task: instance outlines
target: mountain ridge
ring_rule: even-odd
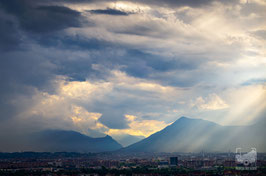
[[[119,149],[123,146],[116,141],[110,136],[108,135],[104,136],[106,137],[95,138],[85,135],[75,131],[67,130],[63,130],[47,129],[49,130],[44,130],[31,134],[29,138],[27,140],[27,150],[37,151],[44,152],[95,152],[101,152],[114,151]]]
[[[254,147],[262,151],[266,151],[266,144],[263,139],[263,134],[266,134],[265,128],[257,128],[256,124],[248,126],[223,126],[206,120],[200,119],[194,119],[186,117],[181,117],[174,122],[163,129],[136,143],[122,149],[120,150],[123,152],[198,152],[202,151],[217,152],[225,152],[229,150],[233,151],[238,147],[248,147],[246,148]]]

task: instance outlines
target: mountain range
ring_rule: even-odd
[[[126,152],[199,152],[203,151],[210,152],[222,152],[235,151],[237,147],[248,149],[255,147],[258,151],[262,152],[266,152],[266,142],[265,138],[266,132],[265,126],[266,124],[264,119],[256,124],[249,126],[222,126],[212,122],[204,120],[198,119],[193,119],[182,117],[176,121],[162,130],[158,132],[153,134],[147,138],[140,141],[127,147],[122,149],[121,151]]]
[[[123,148],[124,147],[111,137],[107,135],[107,136],[99,138],[93,138],[74,131],[58,130],[46,130],[33,133],[27,137],[23,145],[16,147],[22,148],[27,151],[50,152],[106,152],[110,151],[125,152],[199,152],[203,151],[208,152],[222,152],[235,151],[237,147],[248,149],[255,147],[260,152],[266,152],[266,142],[265,138],[266,132],[266,122],[265,118],[253,125],[247,126],[222,126],[206,120],[197,119],[193,119],[185,117],[181,117],[173,123],[162,130],[157,132],[146,138],[142,139],[144,137],[122,136],[121,141],[125,140],[122,145],[129,144],[132,140],[139,141],[135,143]]]

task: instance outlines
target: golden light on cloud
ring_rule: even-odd
[[[88,99],[95,95],[96,94],[100,97],[101,95],[106,93],[112,90],[112,86],[110,83],[106,82],[97,83],[92,83],[88,81],[81,82],[77,81],[74,81],[70,82],[65,82],[61,83],[61,85],[59,89],[59,91],[62,97],[67,97],[77,99]]]
[[[183,93],[184,91],[183,89],[170,86],[165,86],[155,82],[144,80],[146,79],[137,78],[130,76],[123,72],[117,70],[113,70],[111,73],[111,75],[108,80],[114,83],[116,87],[125,88],[123,89],[132,90],[136,90],[148,92],[152,93],[157,96],[155,97],[159,97],[162,99],[169,99],[169,100],[177,97]]]
[[[125,115],[125,117],[129,122],[129,128],[127,129],[108,129],[110,130],[106,133],[109,135],[113,135],[126,134],[138,136],[143,136],[147,137],[156,132],[161,130],[167,126],[169,125],[162,121],[152,120],[147,120],[141,119],[135,116],[131,115]]]
[[[107,127],[98,121],[102,114],[98,113],[89,112],[85,109],[82,107],[73,105],[72,108],[72,112],[70,116],[70,117],[75,125],[79,130],[81,132],[85,134],[89,133],[88,132],[88,128],[92,130],[97,130],[102,131],[103,129],[107,129]]]
[[[72,108],[73,115],[72,119],[76,119],[76,123],[77,122],[84,121],[84,120],[86,121],[88,119],[96,121],[100,118],[101,114],[99,113],[95,113],[89,112],[83,108],[82,107],[73,105]],[[75,120],[73,120],[74,121],[75,123]]]
[[[132,122],[138,117],[131,115],[125,115],[125,117],[128,121]]]

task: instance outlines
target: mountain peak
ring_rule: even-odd
[[[174,122],[175,123],[181,122],[182,121],[186,121],[191,120],[193,119],[183,116],[181,117]]]
[[[201,119],[191,118],[183,116],[181,117],[174,122],[173,124],[176,124],[183,123],[181,124],[186,123],[194,123],[192,124],[199,123],[207,123],[215,125],[216,125],[220,126],[219,125],[213,122],[207,120]]]
[[[113,139],[111,136],[107,135],[103,138],[109,139]]]
[[[183,116],[178,119],[179,120],[189,120],[190,118]]]

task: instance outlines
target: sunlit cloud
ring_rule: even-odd
[[[144,120],[132,115],[125,115],[125,117],[129,122],[129,129],[124,129],[120,130],[116,129],[111,129],[107,132],[109,135],[113,135],[126,134],[138,136],[143,136],[147,137],[156,132],[161,130],[167,126],[168,125],[170,125],[162,121],[152,120]]]
[[[204,99],[205,98],[199,97],[192,103],[192,106],[195,106],[201,110],[215,110],[224,109],[229,107],[228,104],[225,103],[218,95],[214,94],[210,94],[209,96]]]

